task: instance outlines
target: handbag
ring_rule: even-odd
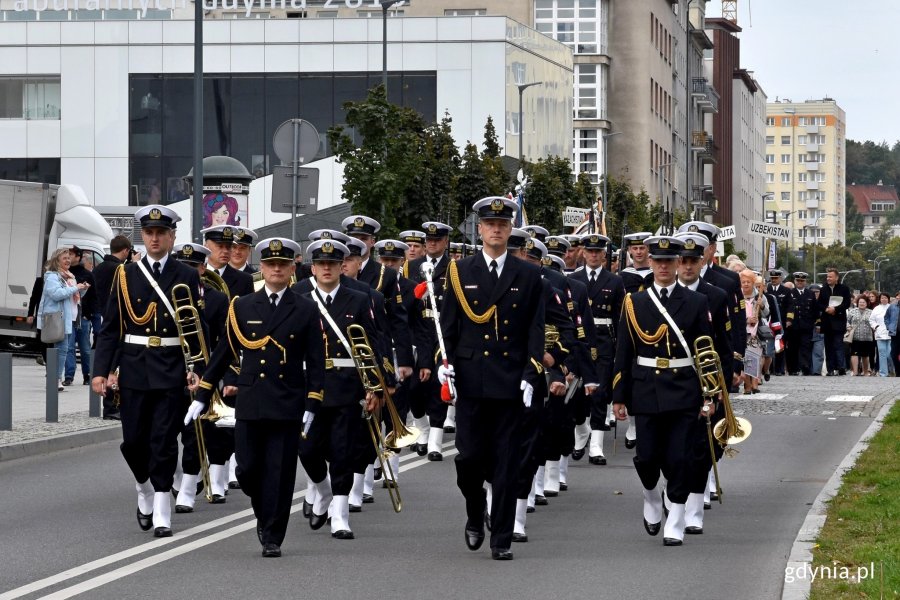
[[[46,344],[54,344],[62,341],[65,336],[65,328],[63,318],[63,311],[42,314],[41,341]]]
[[[843,337],[843,343],[852,343],[854,333],[857,325],[853,325],[846,331]]]
[[[760,340],[767,342],[775,339],[774,333],[768,324],[764,323],[760,323],[757,330],[757,334]]]

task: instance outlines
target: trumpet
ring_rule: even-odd
[[[193,303],[193,296],[190,286],[183,284],[176,284],[170,292],[174,311],[173,315],[180,340],[187,371],[192,374],[197,367],[207,365],[209,358],[209,354],[201,324],[199,312]],[[209,473],[209,465],[204,434],[201,421],[217,422],[221,421],[234,422],[234,409],[225,405],[218,391],[215,391],[208,410],[200,418],[194,421],[201,466],[201,474],[206,492],[205,494],[207,501],[212,502],[212,489]],[[191,400],[194,400],[194,392],[190,392]]]
[[[347,327],[351,353],[363,386],[366,392],[378,393],[383,395],[386,409],[389,415],[393,430],[384,436],[379,419],[371,412],[365,411],[364,416],[367,422],[371,438],[381,467],[385,475],[394,484],[387,487],[393,508],[398,514],[402,509],[402,501],[398,484],[390,460],[399,449],[411,445],[419,438],[418,428],[407,428],[400,418],[389,392],[382,373],[364,328],[356,323]]]
[[[711,423],[708,403],[703,409],[706,419],[708,437],[719,501],[723,502],[713,442],[714,438],[730,457],[735,451],[728,446],[737,444],[748,438],[752,430],[752,424],[746,419],[735,416],[729,398],[728,385],[724,380],[720,358],[714,347],[713,339],[709,336],[701,336],[694,341],[694,359],[704,399],[710,401],[721,395],[721,404],[726,416],[713,427]]]

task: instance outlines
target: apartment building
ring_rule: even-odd
[[[844,110],[831,98],[793,102],[787,99],[779,100],[767,104],[766,132],[766,191],[772,196],[767,196],[766,208],[768,217],[791,229],[790,248],[795,249],[806,243],[818,243],[826,246],[845,241],[845,216],[846,118]]]

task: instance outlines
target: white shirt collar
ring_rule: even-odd
[[[215,267],[212,265],[207,261],[206,265],[207,269],[214,271],[221,276],[228,265],[228,263],[225,264],[221,267]]]
[[[700,283],[700,278],[699,278],[691,284],[685,284],[679,280],[678,281],[682,286],[693,291],[697,291],[698,288]]]
[[[152,258],[148,255],[147,257],[147,261],[152,270],[152,268],[154,263],[157,262],[160,264],[160,271],[163,271],[169,257],[168,253],[161,258],[157,260]]]
[[[284,295],[287,289],[287,287],[278,292],[275,292],[266,285],[264,287],[267,298],[270,298],[273,293],[277,294],[276,305],[280,302]]]
[[[700,272],[700,276],[701,278],[704,277],[709,268],[709,264],[705,264],[707,265],[702,266]]]
[[[314,286],[318,292],[321,296],[323,301],[327,303],[327,298],[330,297],[332,302],[333,302],[341,286],[340,283],[330,292],[328,293],[325,292],[316,285],[314,279],[313,280]]]
[[[671,296],[677,282],[678,281],[674,282],[670,285],[665,287],[668,291],[668,296]],[[655,282],[654,281],[653,286],[658,295],[661,297],[661,290],[664,288]]]
[[[497,271],[498,277],[502,272],[503,268],[509,252],[506,251],[499,257],[495,259],[490,257],[482,250],[482,254],[485,261],[489,270],[491,261],[496,260],[497,266]]]
[[[600,278],[599,277],[599,276],[603,270],[602,264],[601,266],[596,268],[592,268],[585,266],[585,270],[587,271],[588,279],[590,279],[592,275],[596,274],[596,277]]]
[[[443,254],[438,257],[434,258],[431,257],[426,254],[425,258],[427,262],[431,263],[433,261],[434,266],[437,267],[441,262],[444,257],[444,255]]]

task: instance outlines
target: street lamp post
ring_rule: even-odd
[[[523,141],[524,136],[523,115],[523,97],[524,91],[530,87],[543,84],[544,83],[541,81],[522,84],[517,84],[519,104],[518,107],[519,143],[519,166],[521,170],[524,166]]]
[[[603,208],[604,213],[608,210],[608,197],[607,199],[608,187],[607,183],[608,177],[608,147],[607,138],[623,133],[621,132],[612,132],[610,133],[601,133],[603,157],[603,186],[602,190]],[[627,216],[627,204],[626,202],[623,224],[623,243],[626,228]],[[593,228],[594,224],[592,218],[590,226],[590,232],[593,233]],[[592,211],[593,214],[593,206]]]
[[[669,198],[666,193],[664,220],[662,232],[665,235],[669,235],[670,223],[672,216],[670,213]],[[658,167],[659,173],[659,186],[660,200],[661,202],[665,191],[663,169],[674,165],[677,163],[672,162],[659,165]]]
[[[866,241],[861,241],[851,245],[850,251],[851,255],[856,245],[865,245],[866,243]]]
[[[383,52],[382,75],[383,85],[385,89],[385,95],[387,100],[387,30],[387,12],[392,6],[402,1],[403,0],[381,0],[380,4],[383,12],[383,41],[382,46]]]
[[[875,267],[875,283],[876,291],[880,292],[880,264],[884,262],[889,262],[889,258],[885,256],[880,256],[873,260]]]

